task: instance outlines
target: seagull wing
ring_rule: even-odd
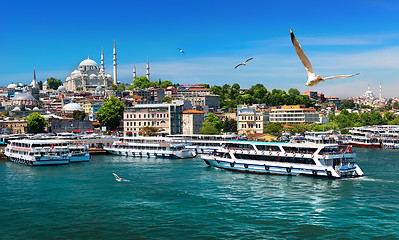
[[[344,75],[334,76],[326,77],[323,79],[327,80],[334,79],[346,78],[355,76],[361,74],[359,73],[351,75]]]
[[[248,59],[243,63],[246,63],[254,58],[250,58]]]
[[[121,179],[116,173],[112,173],[114,176],[116,180],[120,181]]]
[[[235,69],[240,66],[245,64],[241,63],[234,67],[234,69]]]
[[[301,47],[298,41],[296,40],[295,35],[294,35],[292,30],[290,30],[291,39],[296,52],[306,69],[309,78],[314,78],[315,76],[313,69],[311,64]]]

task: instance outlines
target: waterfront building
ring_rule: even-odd
[[[183,97],[182,99],[190,101],[193,108],[197,108],[205,106],[210,110],[208,111],[217,111],[220,107],[220,98],[218,95],[214,95],[208,94],[210,95],[188,95]]]
[[[74,133],[78,133],[93,132],[94,129],[91,121],[77,121],[73,119],[59,119],[53,118],[49,120],[50,130],[50,132],[58,133],[69,132]]]
[[[0,124],[1,134],[25,134],[27,129],[27,121],[25,120],[14,120],[8,119],[10,120],[0,120]]]
[[[285,106],[281,106],[281,108],[279,109],[271,109],[270,116],[270,122],[279,122],[281,123],[290,125],[291,124],[299,124],[304,123],[308,124],[312,123],[316,123],[320,122],[320,121],[319,113],[314,109],[310,108],[306,108],[300,105],[287,105]]]
[[[137,104],[131,107],[126,108],[124,112],[123,117],[124,136],[138,136],[140,132],[142,127],[150,126],[153,127],[157,127],[161,133],[168,134],[182,134],[182,113],[184,109],[184,101],[175,101],[170,104],[161,103],[149,104]]]
[[[183,111],[183,115],[182,119],[183,123],[183,135],[188,135],[199,134],[200,130],[203,126],[203,122],[205,121],[205,112],[196,110],[185,110],[187,111]]]
[[[269,121],[269,112],[263,111],[257,111],[256,109],[250,108],[240,108],[237,113],[238,133],[241,134],[248,135],[258,133],[263,133],[264,127]]]

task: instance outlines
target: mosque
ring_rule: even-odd
[[[116,53],[115,42],[113,55],[114,55],[113,61],[114,69],[114,78],[112,78],[110,74],[105,74],[104,61],[104,55],[102,49],[101,56],[101,67],[99,67],[95,61],[89,58],[85,59],[79,64],[78,68],[73,71],[66,79],[63,85],[67,91],[74,91],[78,90],[85,91],[94,91],[99,86],[104,89],[108,89],[112,84],[117,84],[116,71]]]
[[[101,66],[98,66],[96,62],[92,59],[88,58],[82,61],[77,68],[68,76],[63,84],[67,91],[74,91],[78,90],[83,91],[94,91],[98,89],[107,89],[113,84],[118,84],[117,77],[117,68],[116,47],[114,41],[113,52],[113,77],[109,74],[105,74],[104,62],[104,58],[103,49],[101,52]],[[149,62],[147,57],[146,76],[149,80]],[[133,81],[136,77],[136,69],[134,65],[133,74]],[[47,86],[46,81],[43,85],[43,89],[45,90]]]

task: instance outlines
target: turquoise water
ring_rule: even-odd
[[[80,163],[63,166],[39,167],[30,167],[10,162],[0,161],[0,239],[194,239],[224,239],[231,238],[250,239],[313,238],[320,239],[331,238],[346,239],[375,238],[390,239],[399,238],[399,151],[376,149],[369,150],[357,149],[358,154],[357,161],[368,176],[358,179],[332,180],[298,176],[276,176],[236,173],[207,167],[199,158],[182,160],[144,159],[106,155],[93,157],[90,163]],[[116,172],[120,177],[131,180],[131,182],[116,182],[111,172]]]

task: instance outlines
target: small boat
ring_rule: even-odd
[[[88,151],[88,147],[84,145],[81,145],[78,144],[74,145],[70,145],[69,147],[70,153],[69,151],[70,158],[70,162],[88,162],[90,159],[90,154]]]

